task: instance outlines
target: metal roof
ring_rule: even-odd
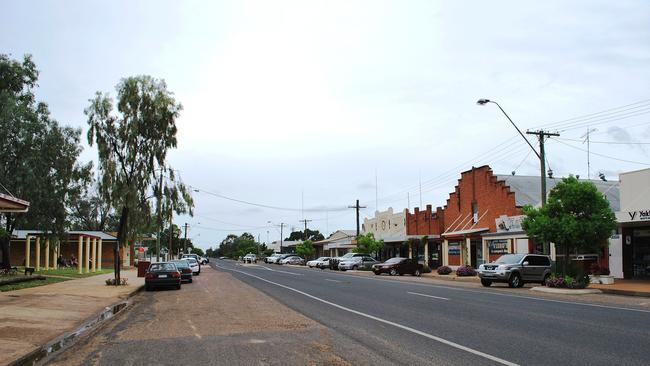
[[[511,191],[515,193],[515,198],[516,206],[520,207],[526,205],[531,205],[535,207],[541,206],[541,199],[540,195],[541,187],[541,180],[539,176],[496,175],[497,179],[504,182],[509,186]],[[587,181],[593,183],[599,191],[603,194],[610,204],[612,210],[617,212],[620,208],[620,183],[617,181],[612,181],[592,180],[580,179],[580,181]],[[562,181],[562,178],[546,178],[546,183],[547,195],[558,183]]]
[[[100,238],[103,240],[117,240],[116,237],[101,231],[70,231],[65,234],[72,235],[86,235],[95,237]],[[26,239],[27,235],[36,235],[45,233],[41,230],[14,230],[12,233],[12,238],[17,239]]]

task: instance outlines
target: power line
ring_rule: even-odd
[[[590,140],[591,145],[592,144],[601,144],[622,145],[650,145],[650,142],[627,142],[605,141],[596,141]],[[556,138],[556,140],[568,141],[577,142],[582,142],[582,140],[576,139],[560,138]]]
[[[216,193],[212,192],[192,186],[189,186],[196,192],[201,192],[220,198],[231,201],[254,206],[277,210],[289,211],[298,212],[302,212],[303,210],[300,208],[292,208],[275,206],[252,202],[234,198],[226,196]],[[310,208],[304,209],[304,211],[314,212],[337,211],[343,211],[347,209],[346,207],[331,207],[329,208]]]
[[[594,155],[600,156],[606,158],[619,161],[637,164],[643,165],[650,166],[650,163],[647,163],[622,159],[602,154],[596,153],[592,151],[590,153]],[[586,152],[588,151],[578,147],[577,147],[562,141],[555,139],[553,139],[560,143],[567,146],[580,151]]]

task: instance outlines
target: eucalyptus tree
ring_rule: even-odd
[[[80,142],[81,130],[62,126],[52,118],[46,104],[37,101],[34,92],[37,87],[39,73],[31,57],[27,55],[20,61],[11,59],[7,56],[0,54],[0,179],[1,189],[12,195],[30,202],[29,212],[22,214],[5,213],[1,220],[3,229],[0,234],[3,256],[2,267],[10,267],[10,255],[9,236],[14,229],[38,229],[55,238],[62,236],[67,229],[68,221],[67,202],[79,195],[89,176],[92,167],[90,163],[83,165],[78,162],[78,157],[81,151]]]
[[[139,228],[147,224],[142,218],[148,215],[151,210],[149,198],[156,197],[160,203],[165,193],[159,187],[159,182],[165,172],[168,151],[177,145],[176,133],[177,133],[176,121],[182,108],[181,104],[177,102],[164,81],[155,79],[149,76],[137,76],[122,79],[116,87],[117,93],[117,104],[115,112],[113,99],[106,93],[97,92],[85,111],[89,123],[88,141],[91,146],[96,143],[99,157],[100,194],[115,208],[119,216],[118,231],[118,241],[114,253],[116,283],[119,283],[120,273],[119,251],[129,238],[134,238]],[[171,180],[169,184],[182,193],[175,196],[165,196],[165,198],[185,202],[186,207],[192,207],[192,202],[184,185]],[[182,205],[170,204],[170,208],[182,211]],[[157,208],[158,222],[162,210]]]

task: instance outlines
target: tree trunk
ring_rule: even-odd
[[[129,211],[129,207],[123,207],[121,212],[118,231],[118,237],[117,243],[114,250],[114,255],[115,285],[120,285],[120,270],[121,266],[120,253],[120,248],[124,245],[126,238],[127,226]]]
[[[11,269],[10,256],[10,241],[12,229],[11,216],[10,212],[5,214],[6,222],[6,236],[1,237],[0,239],[2,250],[2,268],[7,269]]]
[[[569,247],[566,243],[564,246],[563,244],[564,258],[564,262],[563,275],[565,275],[565,277],[568,273],[569,265],[570,262],[569,257]]]

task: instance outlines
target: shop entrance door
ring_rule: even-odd
[[[471,253],[471,266],[474,268],[478,268],[478,264],[479,265],[483,263],[482,244],[481,240],[477,240],[473,239],[470,241]]]
[[[645,229],[634,229],[633,231],[632,248],[633,278],[640,279],[650,279],[650,229],[643,228]]]

